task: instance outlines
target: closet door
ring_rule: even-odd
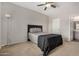
[[[2,30],[1,34],[2,32],[2,41],[1,39],[2,46],[3,46],[8,44],[8,40],[7,37],[8,39],[7,33],[8,35],[7,30],[8,32],[7,27],[8,29],[7,25],[8,26],[7,24],[8,22],[6,18],[4,17],[2,17],[2,22],[1,27],[2,25],[1,29],[2,27],[1,32]]]
[[[15,33],[16,35],[15,29],[16,27],[15,20],[11,19],[6,20],[8,21],[7,26],[7,37],[8,45],[16,43],[16,38],[15,40],[16,36]]]
[[[16,35],[15,30],[15,25],[16,27],[15,22],[16,21],[11,18],[8,18],[4,16],[2,19],[3,19],[2,22],[2,42],[3,46],[6,45],[14,44],[16,41],[16,40],[15,37],[16,39],[15,33]],[[5,13],[5,15],[6,15],[6,14]]]

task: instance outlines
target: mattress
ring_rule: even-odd
[[[38,37],[41,35],[51,34],[52,33],[40,32],[38,33],[29,33],[29,38],[33,43],[38,44]]]

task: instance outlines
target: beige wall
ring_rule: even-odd
[[[1,2],[0,4],[0,49],[1,47]]]
[[[2,21],[3,19],[2,24],[2,41],[3,45],[6,45],[8,43],[10,44],[15,43],[27,41],[27,26],[28,24],[43,25],[43,31],[46,32],[48,31],[48,16],[42,14],[28,9],[20,7],[20,6],[15,5],[11,3],[2,3]],[[6,19],[5,14],[10,14],[11,16],[11,18],[10,19]],[[8,42],[7,40],[6,38],[8,38]],[[7,33],[8,30],[8,35]]]

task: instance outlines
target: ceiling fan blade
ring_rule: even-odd
[[[55,5],[51,5],[51,7],[56,8],[56,6]]]
[[[46,10],[48,8],[46,7],[43,9]]]
[[[47,4],[40,4],[36,6],[42,6]]]
[[[55,3],[53,2],[46,2],[49,3]]]

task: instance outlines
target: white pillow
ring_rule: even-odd
[[[41,28],[31,28],[30,31],[32,33],[37,32],[41,32]]]

